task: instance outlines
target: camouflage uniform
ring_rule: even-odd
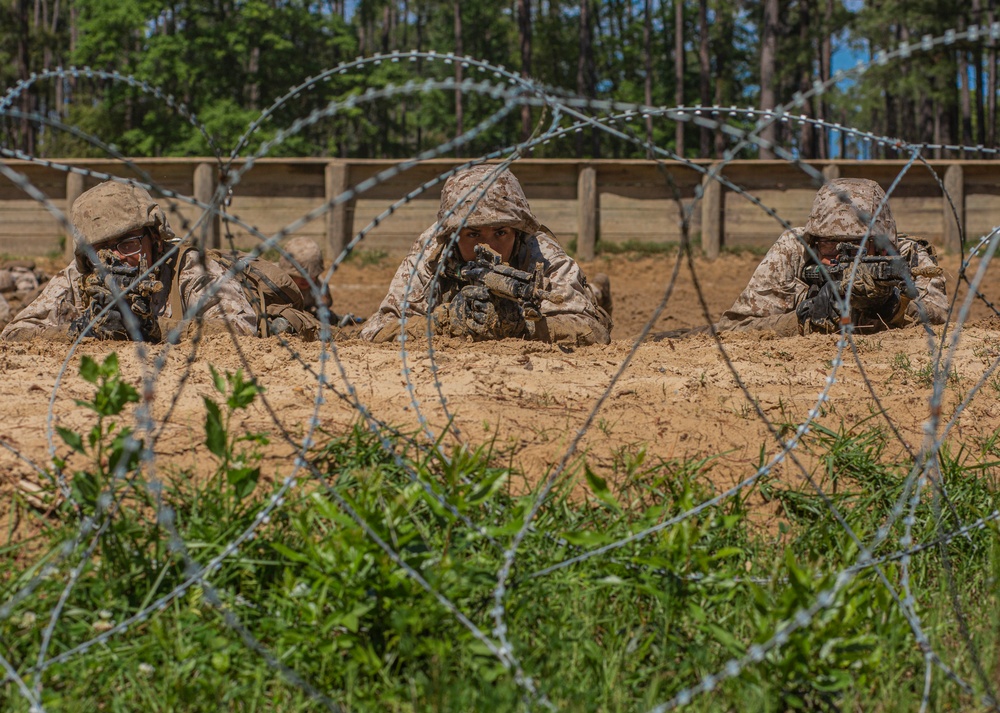
[[[0,270],[0,292],[13,292],[18,295],[28,294],[37,289],[45,278],[44,274],[37,270],[33,262],[14,261],[5,263]]]
[[[806,226],[784,232],[761,261],[747,286],[715,327],[719,330],[772,330],[783,336],[801,332],[795,310],[806,298],[809,287],[801,278],[808,259],[804,244],[819,238],[852,238],[857,241],[866,233],[869,216],[875,215],[868,245],[873,245],[877,236],[885,236],[912,268],[934,268],[937,264],[933,248],[924,241],[898,236],[888,203],[875,216],[885,194],[875,182],[859,179],[836,179],[819,190]],[[920,306],[931,325],[945,322],[948,310],[944,276],[918,276],[913,279],[919,294],[887,323],[875,316],[852,309],[852,320],[857,331],[874,331],[891,326],[903,326],[920,320]]]
[[[201,310],[201,317],[206,320],[229,320],[237,334],[256,335],[258,328],[257,315],[237,282],[230,278],[223,279],[226,269],[214,261],[208,260],[205,270],[199,265],[196,251],[189,251],[184,254],[183,264],[177,278],[168,281],[171,290],[180,288],[181,304],[185,312],[204,297],[206,307]],[[79,288],[80,270],[74,262],[55,275],[36,299],[20,312],[14,320],[0,334],[0,340],[21,340],[46,333],[66,333],[70,323],[81,314],[82,297]],[[155,296],[154,305],[156,316],[167,319],[175,319],[166,289]],[[221,280],[218,289],[214,287]]]
[[[535,218],[516,178],[506,169],[494,178],[496,166],[482,165],[452,175],[443,187],[438,221],[419,237],[398,269],[377,313],[370,317],[360,337],[381,343],[398,337],[400,319],[405,303],[407,331],[423,335],[427,328],[426,318],[433,293],[435,306],[449,303],[463,286],[437,267],[446,258],[449,267],[457,267],[463,262],[456,245],[445,257],[452,235],[464,227],[510,227],[518,232],[509,262],[512,268],[530,272],[541,262],[552,291],[564,297],[561,303],[541,301],[541,319],[529,329],[526,325],[515,337],[580,344],[609,343],[612,318],[599,305],[601,297],[591,289],[577,263],[564,252],[554,237]]]
[[[139,187],[106,182],[83,194],[74,206],[72,221],[77,231],[77,260],[55,275],[39,296],[26,307],[0,333],[0,340],[21,340],[44,334],[67,334],[71,322],[81,316],[84,302],[80,287],[82,270],[89,271],[93,269],[81,245],[93,245],[144,225],[157,231],[160,244],[174,237],[163,213],[145,190]],[[175,291],[185,312],[205,298],[199,317],[208,320],[228,320],[237,333],[251,335],[258,334],[258,316],[237,281],[224,277],[227,269],[209,258],[204,268],[199,262],[197,252],[189,249],[181,258],[179,269],[174,269],[169,260],[160,270],[160,278],[167,288],[151,296],[153,312],[157,318],[179,319],[182,315],[174,315],[168,293]],[[92,195],[80,204],[88,192]]]
[[[30,302],[38,294],[39,286],[46,278],[42,272],[35,269],[34,263],[28,262],[8,262],[0,270],[0,330],[6,325],[22,306]]]
[[[303,279],[303,273],[321,290],[320,279],[325,269],[322,252],[320,248],[313,239],[302,236],[289,239],[283,247],[288,256],[282,254],[279,260],[279,266],[286,270],[293,279]],[[319,310],[312,289],[297,282],[302,293],[305,310],[318,317]],[[331,306],[327,299],[327,307]],[[292,264],[291,258],[297,264]]]

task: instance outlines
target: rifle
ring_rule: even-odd
[[[139,331],[142,341],[158,342],[162,336],[153,306],[153,295],[164,289],[164,283],[149,274],[142,280],[137,279],[148,270],[145,254],[140,256],[138,266],[130,266],[110,250],[102,249],[97,252],[99,262],[91,272],[83,274],[78,278],[77,288],[81,296],[81,315],[70,323],[69,334],[74,337],[85,331],[85,336],[95,336],[102,339],[132,339],[121,313],[121,309],[129,309],[138,321]],[[114,310],[99,316],[106,307],[113,304]],[[115,287],[121,295],[121,303],[115,300]]]
[[[871,285],[875,291],[884,292],[886,296],[891,294],[894,287],[911,299],[915,299],[917,292],[913,278],[919,276],[936,276],[941,274],[941,268],[923,268],[911,269],[909,261],[900,255],[890,256],[876,256],[863,253],[858,260],[859,247],[856,243],[842,242],[837,244],[838,256],[825,268],[826,276],[817,264],[806,265],[802,272],[802,279],[806,284],[821,287],[827,282],[827,277],[836,284],[843,285],[844,280],[850,277],[852,265],[857,259],[858,265],[855,280],[857,284]]]
[[[564,296],[551,291],[548,279],[544,277],[543,264],[538,261],[533,272],[519,270],[503,263],[501,255],[485,244],[475,245],[475,259],[464,264],[455,270],[454,277],[467,284],[483,286],[494,296],[516,302],[526,322],[533,322],[541,319],[540,307],[542,300],[558,303],[564,302]]]

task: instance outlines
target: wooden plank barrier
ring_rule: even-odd
[[[599,200],[599,195],[597,191],[597,172],[592,166],[584,166],[579,169],[577,200],[577,219],[578,231],[577,252],[581,260],[594,260],[597,235]]]
[[[720,180],[722,168],[720,163],[711,165],[710,173],[703,178],[701,235],[702,239],[702,249],[706,257],[714,259],[719,256],[723,240],[723,185]]]
[[[565,244],[576,238],[579,256],[588,258],[606,244],[679,242],[685,222],[693,238],[701,234],[703,252],[713,258],[726,248],[768,247],[787,226],[804,225],[819,181],[795,165],[782,161],[731,161],[723,167],[724,182],[703,180],[712,162],[698,160],[687,164],[638,160],[523,159],[512,165],[538,218]],[[204,225],[211,244],[247,249],[293,224],[295,234],[313,237],[329,256],[338,255],[351,240],[360,237],[358,249],[403,254],[421,232],[435,221],[443,178],[461,161],[435,158],[397,172],[398,160],[264,158],[256,161],[233,187],[233,197],[220,226],[218,218]],[[910,165],[890,198],[899,231],[928,239],[944,250],[959,250],[960,225],[971,242],[1000,224],[1000,161],[930,161],[925,165]],[[75,159],[65,161],[79,168],[142,181],[155,180],[157,195],[176,233],[189,235],[204,211],[189,202],[162,194],[162,189],[209,203],[217,190],[218,164],[206,158],[135,159],[134,168],[105,159]],[[0,178],[0,253],[12,256],[36,256],[56,252],[65,232],[57,220],[9,179]],[[76,196],[99,181],[93,178],[26,161],[6,161],[61,209],[67,212]],[[833,161],[809,164],[827,180],[840,176],[871,178],[888,188],[907,164],[902,161]],[[942,193],[942,182],[956,205],[957,221]],[[303,216],[332,205],[331,209],[300,225]],[[336,200],[352,187],[359,192],[351,200]],[[66,240],[66,257],[72,254],[71,240]]]
[[[942,199],[942,219],[944,227],[943,244],[946,251],[957,252],[961,247],[965,208],[964,174],[962,166],[953,164],[947,168],[944,178],[944,186],[950,200]]]
[[[66,192],[64,206],[63,210],[67,219],[70,219],[71,214],[70,212],[74,202],[84,191],[84,179],[83,175],[72,172],[66,173]],[[75,254],[75,241],[71,235],[67,235],[64,246],[64,252],[67,262],[71,262],[74,258]]]

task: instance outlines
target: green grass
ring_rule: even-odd
[[[383,265],[389,256],[388,252],[384,250],[376,248],[361,248],[353,251],[347,256],[347,261],[362,267],[378,267]]]
[[[242,634],[247,633],[295,676],[348,711],[521,710],[531,698],[499,659],[410,574],[416,573],[494,640],[493,592],[505,552],[533,502],[519,473],[505,466],[487,444],[475,450],[427,451],[405,436],[390,437],[388,453],[379,438],[360,425],[342,434],[326,434],[308,457],[318,477],[305,479],[250,539],[209,578],[210,587],[191,585],[142,622],[81,654],[44,669],[42,703],[49,711],[287,711],[326,710],[303,686],[271,666]],[[589,487],[589,498],[570,497],[570,481],[558,486],[519,548],[504,598],[507,632],[524,672],[559,710],[646,711],[762,644],[827,591],[831,602],[781,646],[692,701],[694,710],[914,710],[921,704],[924,660],[900,608],[873,569],[838,584],[838,574],[857,561],[858,548],[813,490],[768,479],[752,499],[738,495],[608,554],[536,576],[554,563],[658,525],[715,495],[709,476],[715,459],[659,460],[638,448],[615,459],[611,480],[626,484],[615,492],[583,463],[575,475]],[[164,520],[153,517],[157,493],[139,478],[131,488],[115,478],[115,464],[139,465],[117,420],[137,395],[118,378],[116,362],[83,361],[82,372],[95,387],[93,431],[60,434],[85,467],[68,474],[80,506],[64,505],[32,541],[5,545],[0,570],[0,604],[31,581],[38,587],[0,622],[1,654],[32,686],[44,629],[58,607],[49,659],[135,613],[188,581],[188,567]],[[261,474],[259,452],[266,435],[230,433],[230,416],[253,403],[259,388],[241,375],[212,373],[217,396],[205,399],[205,459],[217,465],[209,481],[174,472],[161,494],[190,559],[205,564],[252,525],[285,474]],[[996,528],[991,526],[914,555],[910,568],[918,616],[936,651],[980,691],[952,603],[958,598],[985,671],[995,671],[999,619],[996,580],[1000,572]],[[852,430],[817,427],[802,445],[818,459],[814,476],[859,537],[869,543],[900,497],[912,461],[883,430],[870,424]],[[941,507],[929,484],[916,504],[914,542],[929,541],[997,508],[995,439],[964,447],[951,445],[939,454],[948,505]],[[42,581],[36,577],[88,517],[108,527],[89,557],[81,547]],[[932,690],[932,710],[965,709],[978,703],[937,671]],[[761,497],[780,504],[778,530],[752,524]],[[29,711],[16,686],[0,685],[0,710]],[[890,555],[900,547],[901,520],[874,555]],[[895,559],[882,566],[887,580],[899,590],[902,564]],[[101,494],[111,487],[120,506],[112,520]],[[81,573],[64,604],[59,603],[75,564]],[[376,543],[370,532],[389,545],[398,562]]]

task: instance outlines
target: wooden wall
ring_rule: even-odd
[[[523,160],[513,166],[538,218],[566,242],[577,240],[577,251],[586,258],[595,238],[607,242],[677,242],[683,215],[687,215],[692,237],[701,238],[704,252],[714,257],[722,247],[767,246],[782,232],[782,224],[743,195],[717,183],[703,185],[703,173],[688,165],[637,160]],[[415,237],[435,220],[441,184],[424,187],[457,163],[452,159],[439,159],[418,164],[383,181],[373,182],[380,173],[393,170],[400,162],[387,160],[261,159],[235,185],[228,213],[268,237],[282,230],[313,237],[331,253],[364,230],[360,249],[380,249],[396,255],[405,252]],[[943,249],[957,250],[959,224],[973,241],[1000,223],[1000,161],[933,161],[910,164],[893,194],[892,207],[900,232],[926,237]],[[801,168],[782,161],[736,161],[726,165],[722,174],[792,225],[804,224],[817,186]],[[15,256],[43,255],[57,250],[66,230],[52,213],[5,176],[0,176],[0,253]],[[136,159],[134,169],[108,160],[72,160],[72,165],[83,170],[154,181],[158,187],[207,202],[218,181],[218,165],[203,158]],[[18,172],[47,197],[56,211],[66,211],[67,201],[103,179],[28,162],[7,160],[4,165]],[[189,201],[165,197],[160,200],[176,233],[205,232],[226,243],[228,222],[205,221],[204,211]],[[828,176],[872,178],[888,188],[906,165],[904,161],[836,161],[811,164]],[[357,198],[302,224],[302,219],[351,187],[363,187]],[[251,231],[231,221],[228,228],[238,247],[249,248],[258,241]],[[959,222],[954,222],[940,185],[945,184],[957,203]],[[713,163],[697,160],[693,165],[707,170]],[[694,199],[704,191],[704,198],[692,208]]]

